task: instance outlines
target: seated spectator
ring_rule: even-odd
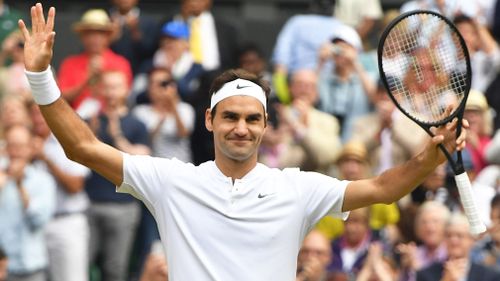
[[[368,48],[372,48],[371,44],[376,26],[378,20],[382,19],[383,13],[380,0],[368,0],[370,1],[362,0],[337,0],[335,3],[334,16],[342,22],[356,29],[362,40]]]
[[[355,280],[358,281],[398,281],[399,279],[397,266],[394,260],[388,255],[384,255],[382,243],[375,242],[370,245],[368,252],[368,255],[366,259],[364,264]]]
[[[486,26],[478,22],[478,20],[473,16],[458,15],[454,18],[453,22],[464,39],[468,49],[471,61],[471,68],[473,75],[472,74],[471,88],[484,93],[498,74],[500,67],[500,48],[490,33]]]
[[[475,280],[488,281],[493,281],[500,280],[500,272],[490,267],[471,261],[470,256],[471,249],[474,245],[474,238],[470,232],[470,226],[466,217],[460,213],[455,213],[449,219],[446,225],[445,232],[446,230],[445,242],[448,255],[446,260],[434,263],[417,272],[416,281],[423,281],[456,280],[466,280],[471,281]]]
[[[125,57],[130,62],[134,75],[138,70],[143,61],[151,58],[158,43],[158,33],[159,25],[155,20],[148,16],[146,12],[141,10],[138,5],[139,0],[130,0],[126,1],[118,0],[111,0],[112,6],[109,13],[114,28],[113,32],[112,41],[110,48],[116,53]]]
[[[319,53],[320,59],[320,68],[324,62],[332,60],[334,63],[334,67],[333,71],[322,71],[319,80],[319,109],[336,117],[340,122],[342,142],[345,142],[351,138],[355,118],[367,114],[371,111],[371,98],[374,94],[376,89],[375,77],[371,77],[365,70],[358,59],[358,53],[362,48],[359,36],[354,29],[348,26],[343,26],[335,31],[330,43],[324,44]]]
[[[0,132],[2,133],[6,130],[12,126],[17,125],[24,125],[31,126],[31,121],[29,115],[28,109],[25,100],[20,97],[16,95],[5,96],[1,101],[0,108],[0,124],[1,128]]]
[[[442,203],[435,201],[429,201],[419,206],[414,223],[414,231],[417,238],[421,243],[418,245],[413,241],[406,244],[401,244],[397,246],[397,251],[400,255],[400,260],[402,272],[401,280],[415,280],[415,273],[419,270],[435,262],[445,261],[447,254],[444,242],[445,232],[445,227],[450,215],[450,211]]]
[[[295,15],[288,19],[280,31],[277,37],[272,56],[272,62],[274,66],[273,73],[273,82],[279,102],[288,103],[290,99],[287,80],[289,75],[300,69],[305,69],[314,70],[318,69],[318,62],[317,58],[319,50],[324,43],[331,39],[336,29],[345,24],[331,16],[333,15],[335,1],[331,0],[326,1],[318,0],[314,0],[310,2],[308,13]],[[324,28],[317,28],[321,26]]]
[[[8,269],[8,280],[46,280],[46,271],[48,264],[48,259],[44,234],[45,225],[50,221],[54,212],[56,201],[56,185],[54,179],[47,173],[34,167],[30,164],[32,159],[32,145],[33,137],[31,132],[26,126],[16,125],[9,128],[5,133],[7,159],[2,159],[0,170],[0,246],[9,258]]]
[[[24,40],[22,34],[18,31],[16,31],[9,34],[9,35],[3,42],[0,57],[4,56],[10,59],[10,64],[7,66],[0,67],[0,96],[14,95],[19,96],[26,100],[31,100],[31,90],[24,72]]]
[[[332,246],[332,250],[333,256],[332,261],[328,267],[329,274],[332,275],[356,276],[360,270],[365,261],[372,238],[372,233],[369,226],[369,208],[362,208],[351,211],[347,219],[344,223],[344,233],[338,238],[333,241]]]
[[[491,201],[490,206],[490,213],[491,223],[488,232],[485,237],[478,242],[475,247],[472,251],[471,256],[471,260],[480,264],[496,268],[496,270],[500,270],[500,195],[498,192]]]
[[[90,226],[90,263],[95,264],[98,256],[102,257],[97,264],[101,272],[103,280],[125,280],[127,273],[132,246],[140,216],[140,206],[137,200],[127,194],[116,193],[116,187],[110,182],[93,170],[85,182],[85,189],[91,201],[88,214]],[[148,134],[145,125],[131,114],[126,104],[129,92],[126,74],[119,71],[107,71],[102,74],[102,95],[106,104],[104,110],[88,121],[91,129],[100,140],[129,154],[150,154]]]
[[[98,87],[103,72],[112,70],[125,72],[127,86],[132,83],[132,72],[129,62],[123,57],[115,53],[109,49],[110,40],[112,32],[112,24],[108,16],[104,10],[96,9],[92,9],[85,12],[80,21],[75,23],[72,29],[78,34],[84,50],[79,54],[65,58],[62,62],[58,72],[58,84],[64,97],[77,112],[81,117],[85,119],[96,114],[102,109],[104,102],[98,92]]]
[[[181,21],[171,21],[163,25],[161,29],[161,35],[159,48],[155,53],[153,59],[145,62],[141,68],[140,72],[145,73],[150,71],[154,68],[165,68],[170,71],[173,79],[176,82],[179,96],[183,101],[192,103],[199,85],[199,80],[204,72],[202,65],[195,62],[192,55],[189,50],[189,30],[188,25]],[[137,83],[142,83],[140,79],[144,80],[144,74],[137,76],[133,91],[138,91],[139,87]]]
[[[30,106],[30,113],[35,135],[32,145],[34,152],[34,166],[52,175],[56,182],[56,206],[54,216],[46,226],[45,235],[49,257],[49,280],[54,281],[88,281],[89,240],[90,232],[86,213],[89,205],[89,200],[83,188],[85,177],[91,172],[88,168],[70,160],[66,156],[61,145],[52,133],[41,113],[39,106],[34,103]]]
[[[296,281],[326,281],[327,273],[327,265],[331,262],[332,256],[329,240],[320,232],[316,230],[313,230],[305,237],[298,255],[297,266],[297,274]]]
[[[149,72],[147,94],[150,104],[142,104],[137,106],[133,109],[132,114],[145,124],[148,130],[150,136],[152,147],[152,155],[161,157],[170,158],[174,157],[180,160],[188,162],[192,161],[189,138],[194,126],[194,110],[191,105],[182,101],[179,96],[176,83],[167,68],[154,68]]]
[[[337,178],[344,180],[358,180],[367,178],[371,175],[367,157],[367,152],[365,146],[361,143],[357,141],[350,141],[345,144],[337,161],[338,174]],[[370,226],[373,231],[375,236],[383,236],[390,244],[397,238],[393,235],[397,233],[396,225],[400,216],[399,209],[396,203],[390,204],[375,204],[370,207]],[[342,220],[330,216],[326,216],[320,220],[316,227],[331,240],[337,237],[343,233],[343,224]]]
[[[341,148],[338,123],[335,117],[320,111],[314,107],[318,100],[317,83],[317,74],[311,70],[300,70],[292,74],[290,85],[290,90],[292,97],[292,104],[288,106],[277,104],[277,110],[279,123],[277,129],[270,125],[268,129],[266,139],[261,147],[260,161],[268,166],[281,168],[290,167],[299,167],[303,170],[323,172],[326,172],[330,166],[336,160]],[[270,134],[277,133],[280,141],[274,142],[269,142]]]
[[[355,119],[353,125],[352,139],[360,141],[365,145],[368,151],[368,158],[374,174],[379,174],[388,169],[394,166],[404,163],[417,153],[416,149],[425,142],[427,135],[418,125],[405,116],[397,109],[387,93],[384,85],[379,81],[376,92],[372,99],[375,108],[374,112]]]
[[[482,93],[475,90],[471,90],[467,99],[465,109],[464,116],[469,122],[470,128],[467,135],[467,148],[471,155],[475,174],[478,174],[487,164],[485,157],[485,150],[491,141],[492,127],[492,116],[486,99]]]

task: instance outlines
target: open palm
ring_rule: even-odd
[[[19,27],[23,35],[25,41],[24,48],[24,54],[25,68],[29,71],[38,72],[46,70],[48,67],[52,58],[55,33],[53,30],[54,26],[55,8],[51,7],[48,13],[47,20],[45,20],[42,4],[38,3],[36,5],[31,7],[31,18],[32,28],[31,33],[27,28],[23,20],[19,20]]]

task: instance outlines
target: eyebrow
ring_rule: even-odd
[[[246,115],[246,119],[250,118],[253,119],[259,119],[263,117],[262,113],[255,113],[251,114],[250,113],[247,117]],[[241,114],[231,111],[223,111],[222,114],[222,116],[240,116]]]

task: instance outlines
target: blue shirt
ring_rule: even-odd
[[[318,84],[319,89],[320,103],[319,110],[335,115],[341,124],[341,138],[344,143],[350,139],[352,132],[352,127],[356,118],[367,114],[371,111],[371,104],[364,90],[358,75],[352,75],[345,81],[340,80],[334,73],[324,75],[324,72],[320,77]]]
[[[55,209],[55,201],[56,183],[50,174],[28,165],[25,169],[25,177],[23,181],[24,186],[29,195],[29,203],[28,208],[24,210],[21,198],[18,189],[14,180],[10,179],[6,182],[5,186],[0,187],[0,247],[4,249],[9,259],[8,266],[9,273],[20,274],[26,274],[43,269],[48,265],[48,259],[44,235],[44,226],[51,218]]]
[[[93,170],[85,181],[85,189],[91,202],[97,202],[128,203],[136,201],[131,195],[116,193],[116,186],[111,182]],[[120,118],[120,127],[125,138],[132,144],[138,144],[149,145],[149,135],[145,125],[129,112],[128,114]],[[100,125],[96,133],[97,137],[103,142],[112,146],[115,146],[114,141],[108,130],[108,119],[105,115],[101,114],[98,118]]]
[[[278,36],[274,50],[272,59],[274,64],[280,64],[287,67],[288,73],[292,73],[296,70],[301,69],[316,69],[318,60],[318,51],[322,44],[329,42],[332,38],[337,27],[344,25],[332,16],[316,15],[297,15],[290,18],[285,24]]]

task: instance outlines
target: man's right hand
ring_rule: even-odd
[[[31,7],[31,15],[32,29],[30,34],[23,20],[19,20],[18,24],[25,40],[24,49],[24,61],[26,70],[34,72],[40,72],[47,69],[51,61],[53,53],[53,47],[55,35],[54,28],[55,8],[52,6],[49,10],[47,20],[45,20],[42,4],[38,3],[36,5]]]

